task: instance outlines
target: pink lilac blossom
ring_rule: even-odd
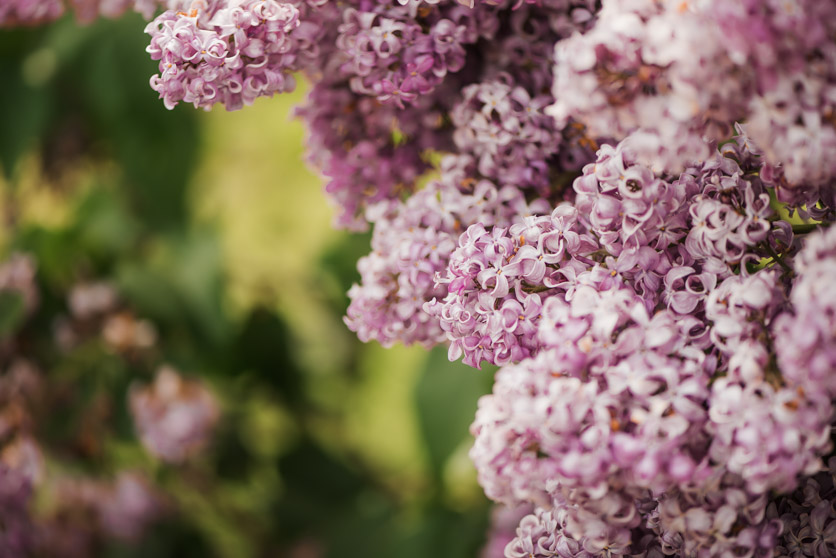
[[[725,51],[722,34],[700,7],[700,3],[612,0],[605,2],[592,29],[557,43],[555,57],[554,103],[549,110],[561,126],[572,117],[585,124],[593,135],[621,138],[632,133],[639,158],[655,172],[682,170],[688,163],[707,158],[711,153],[710,140],[727,138],[733,122],[744,114],[746,93],[752,86],[745,75],[728,76],[737,72],[737,66]]]
[[[187,12],[167,10],[146,27],[146,32],[152,37],[147,51],[153,60],[159,60],[159,74],[151,78],[152,88],[159,93],[167,108],[172,108],[182,100],[207,110],[220,101],[230,111],[253,103],[256,98],[292,90],[296,81],[290,73],[295,70],[296,53],[291,31],[299,27],[299,10],[292,5],[272,0],[243,0],[227,3],[220,0],[209,0],[209,5],[200,0]]]
[[[183,6],[188,0],[5,0],[0,7],[0,28],[24,25],[38,25],[58,19],[65,11],[66,6],[72,7],[77,21],[84,23],[89,23],[99,17],[116,18],[130,10],[140,13],[146,20],[151,19],[160,6],[165,9],[176,9]]]
[[[599,290],[584,284],[566,303],[559,295],[547,299],[539,332],[545,348],[534,358],[499,370],[493,395],[482,398],[472,430],[477,439],[471,454],[487,496],[508,504],[528,501],[541,505],[553,502],[582,506],[621,486],[658,490],[678,481],[697,478],[704,452],[702,429],[708,418],[703,406],[708,397],[708,380],[712,364],[701,351],[693,349],[679,330],[674,315],[663,311],[650,318],[639,298],[626,287]]]
[[[836,290],[831,282],[836,274],[836,228],[831,227],[810,234],[804,238],[804,246],[793,262],[793,267],[797,275],[794,281],[790,297],[792,311],[784,313],[776,319],[773,331],[776,339],[775,349],[782,376],[788,381],[803,387],[807,392],[823,391],[831,399],[836,398]]]
[[[751,68],[758,84],[758,94],[751,99],[744,128],[755,143],[763,149],[766,159],[773,165],[781,164],[790,184],[806,183],[833,191],[832,179],[836,176],[836,166],[833,162],[836,151],[836,123],[833,119],[836,87],[836,53],[832,39],[836,26],[836,6],[831,2],[819,2],[815,0],[722,2],[718,0],[712,2],[712,15],[726,38],[723,45]]]
[[[59,18],[64,12],[64,4],[62,0],[5,0],[0,6],[0,28],[9,27],[15,27],[25,25],[39,25]]]
[[[492,7],[469,9],[455,3],[446,2],[427,6],[419,22],[411,16],[409,8],[380,3],[364,10],[348,7],[344,10],[336,45],[345,60],[340,69],[349,79],[350,88],[357,93],[376,97],[379,101],[402,106],[432,92],[448,73],[456,73],[465,66],[465,45],[474,43],[480,38],[491,38],[499,22],[490,15]]]
[[[833,478],[836,474],[836,458],[830,458],[827,469],[804,480],[796,491],[773,501],[767,511],[768,515],[781,521],[783,527],[774,551],[775,558],[824,558],[836,555],[836,483]]]
[[[19,558],[31,555],[35,541],[34,536],[35,530],[32,523],[30,511],[32,491],[31,480],[19,472],[0,463],[0,519],[4,528],[0,531],[0,558]]]
[[[484,176],[502,183],[514,184],[522,188],[527,186],[535,188],[541,195],[547,196],[550,190],[549,175],[551,171],[549,159],[555,156],[559,150],[560,134],[553,119],[543,113],[543,108],[553,100],[549,95],[531,96],[526,89],[515,85],[510,76],[501,74],[494,80],[468,86],[462,90],[462,100],[451,110],[451,117],[456,129],[452,135],[459,152],[472,154],[478,162],[478,172]]]
[[[217,401],[210,391],[200,381],[185,379],[169,367],[162,367],[158,373],[153,383],[147,386],[133,385],[129,394],[129,405],[140,440],[149,452],[162,460],[173,463],[179,463],[202,450],[209,443],[213,429],[220,416],[220,412]]]
[[[487,552],[497,553],[502,539],[507,558],[563,557],[815,557],[836,556],[836,522],[831,434],[836,394],[836,300],[828,283],[836,271],[836,145],[836,3],[816,0],[705,0],[678,2],[651,0],[397,0],[329,2],[322,0],[211,0],[171,8],[149,26],[151,55],[162,64],[152,83],[169,108],[182,100],[207,109],[219,101],[230,110],[293,87],[291,72],[302,71],[314,83],[300,114],[308,126],[309,159],[327,178],[326,190],[338,207],[336,225],[359,231],[373,223],[372,252],[359,261],[361,282],[351,288],[346,323],[363,341],[431,345],[449,342],[449,358],[503,366],[476,413],[472,459],[489,498],[529,509],[513,537],[501,520]],[[151,452],[174,463],[203,448],[219,411],[204,387],[162,372],[152,387],[134,389],[130,400],[141,438]],[[147,347],[131,314],[108,315],[102,292],[79,290],[70,310],[79,321],[107,314],[103,337],[118,352]],[[52,17],[46,3],[16,1],[5,22]],[[123,11],[130,1],[76,1],[79,15]],[[0,270],[0,288],[26,293],[33,276]],[[152,0],[135,4],[150,15]]]
[[[462,184],[450,184],[450,176],[429,185],[409,198],[406,203],[384,204],[377,208],[384,214],[376,218],[372,244],[373,252],[358,262],[362,282],[349,290],[350,305],[347,312],[346,323],[364,341],[375,339],[386,347],[399,340],[405,344],[420,343],[428,347],[443,342],[445,335],[437,319],[423,311],[424,304],[433,299],[443,297],[447,289],[435,283],[435,275],[446,269],[450,255],[456,247],[456,238],[462,229],[472,223],[488,223],[500,226],[547,206],[542,200],[528,203],[518,189],[509,186],[501,188],[486,180],[467,180]],[[462,161],[449,161],[445,164],[453,171],[458,170]]]
[[[767,495],[751,495],[741,488],[741,481],[739,477],[720,472],[715,474],[706,487],[699,490],[672,490],[660,497],[658,505],[648,516],[648,524],[663,543],[663,549],[666,555],[707,557],[724,556],[739,556],[766,558],[771,556],[782,527],[782,522],[766,515],[768,500]]]
[[[782,165],[790,183],[823,186],[836,176],[833,156],[836,151],[836,128],[833,121],[836,53],[832,39],[836,24],[836,9],[831,3],[808,0],[793,2],[764,1],[732,2],[709,0],[702,2],[669,2],[612,0],[605,2],[592,30],[557,43],[554,88],[555,103],[550,110],[560,124],[572,116],[587,125],[593,134],[623,137],[631,132],[638,141],[640,158],[656,172],[681,170],[688,163],[708,157],[711,140],[726,139],[734,121],[746,120],[746,130],[771,165]]]
[[[601,263],[571,269],[558,289],[547,292],[539,323],[539,344],[521,364],[504,366],[497,374],[493,395],[482,399],[472,431],[477,438],[471,454],[487,496],[507,504],[534,503],[561,519],[549,524],[549,544],[567,538],[589,555],[682,553],[689,556],[719,556],[738,548],[748,556],[769,556],[781,531],[781,522],[763,515],[769,494],[793,491],[799,479],[816,473],[831,450],[830,433],[833,411],[830,395],[809,391],[794,378],[782,377],[775,365],[774,348],[781,341],[772,337],[777,315],[789,307],[786,272],[773,252],[767,268],[751,273],[746,266],[761,262],[763,246],[792,253],[793,236],[788,227],[777,223],[759,177],[747,173],[753,157],[737,144],[669,183],[635,163],[628,143],[603,147],[597,161],[576,182],[577,204],[589,229],[607,253]],[[629,241],[652,245],[667,264],[663,281],[637,283],[615,265]],[[632,226],[626,210],[648,190],[652,208],[642,214],[655,219],[655,204],[662,200],[660,214],[677,218],[672,237],[655,236],[669,227]],[[534,543],[522,536],[506,552],[539,555]],[[830,249],[820,241],[807,258],[824,267]],[[693,231],[704,221],[712,230],[696,238]],[[626,550],[644,538],[645,548]],[[648,530],[640,538],[636,529],[642,525]],[[708,206],[716,219],[699,211]],[[671,189],[674,197],[658,194]],[[463,238],[459,250],[470,244]]]
[[[334,220],[336,226],[357,230],[366,229],[365,210],[367,206],[397,198],[413,190],[417,179],[431,167],[421,155],[429,149],[443,149],[446,145],[445,138],[440,132],[441,111],[433,107],[434,101],[429,97],[422,98],[416,107],[399,110],[393,105],[382,106],[372,98],[354,93],[347,88],[345,82],[324,80],[314,86],[305,105],[296,111],[307,124],[309,161],[320,169],[327,179],[325,191],[340,209]]]
[[[438,319],[450,342],[449,358],[454,361],[463,355],[465,363],[478,367],[482,361],[500,365],[521,360],[533,354],[538,348],[536,333],[546,292],[557,287],[561,280],[561,268],[586,267],[586,263],[576,258],[595,251],[599,245],[579,226],[577,210],[566,203],[555,208],[551,215],[530,216],[508,228],[494,227],[489,231],[482,223],[473,224],[460,235],[458,248],[452,253],[446,272],[437,274],[436,284],[446,286],[447,294],[442,300],[434,299],[425,305],[425,311]]]
[[[553,512],[541,509],[537,509],[534,513],[523,518],[517,529],[515,538],[509,542],[505,548],[504,556],[508,558],[548,558],[556,556],[563,558],[592,558],[596,555],[586,551],[582,543],[565,535],[560,522]],[[622,554],[617,548],[613,554],[617,556]]]

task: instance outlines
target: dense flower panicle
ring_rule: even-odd
[[[172,108],[182,100],[207,110],[220,101],[229,111],[253,103],[256,98],[290,90],[296,86],[291,72],[296,69],[296,44],[291,36],[293,30],[299,27],[299,10],[293,5],[272,0],[238,0],[228,3],[223,0],[210,0],[209,7],[200,1],[188,13],[170,9],[159,16],[145,28],[152,39],[147,50],[153,60],[159,60],[160,73],[151,78],[152,88],[159,93],[167,108]]]
[[[496,10],[490,6],[469,9],[454,2],[445,2],[427,6],[418,22],[412,15],[409,7],[394,6],[381,3],[363,11],[350,7],[344,10],[336,45],[345,61],[341,67],[342,73],[349,78],[350,87],[356,93],[373,96],[383,102],[402,106],[432,92],[448,73],[456,73],[465,66],[465,45],[474,43],[480,38],[490,38],[495,32],[499,21],[489,13]]]
[[[446,269],[450,255],[456,247],[456,240],[462,229],[472,223],[484,223],[502,226],[530,213],[548,207],[541,199],[528,203],[518,189],[508,186],[501,188],[486,180],[465,180],[464,187],[454,179],[455,173],[468,165],[466,159],[445,162],[451,172],[412,196],[406,203],[384,204],[377,208],[384,214],[376,218],[372,244],[373,252],[358,262],[362,283],[352,286],[348,294],[352,301],[347,313],[346,323],[364,341],[375,339],[386,347],[397,341],[407,344],[420,343],[429,346],[443,342],[445,335],[436,317],[424,312],[423,307],[430,300],[444,297],[447,289],[435,283],[435,276]]]
[[[446,272],[437,276],[437,284],[446,285],[448,294],[441,300],[435,299],[426,304],[425,311],[438,318],[451,343],[449,353],[452,361],[464,355],[464,363],[479,367],[482,361],[499,365],[522,360],[538,349],[536,332],[546,291],[556,288],[561,281],[560,268],[576,265],[574,258],[595,251],[598,245],[579,225],[577,211],[567,203],[554,209],[551,215],[531,216],[508,228],[494,227],[489,231],[481,222],[471,225],[459,238],[459,247],[452,253]]]
[[[773,501],[767,512],[769,516],[780,519],[783,527],[773,554],[777,558],[822,558],[836,555],[836,471],[836,458],[830,458],[827,469],[804,480],[796,491]]]
[[[776,316],[787,304],[776,269],[760,271],[748,277],[742,275],[728,277],[709,294],[706,304],[706,319],[712,323],[710,337],[727,374],[713,383],[709,405],[711,445],[709,452],[714,462],[745,479],[746,491],[751,494],[763,494],[770,490],[785,492],[794,489],[799,475],[814,474],[821,466],[821,458],[832,448],[830,440],[831,423],[834,419],[831,397],[820,389],[826,385],[803,384],[792,372],[782,376],[775,366],[775,351],[789,340],[774,336]]]
[[[9,27],[15,27],[23,25],[37,25],[57,19],[64,13],[64,4],[62,0],[5,0],[0,6],[0,28]]]
[[[741,488],[741,479],[733,475],[718,473],[707,487],[701,490],[673,490],[661,497],[657,507],[649,514],[648,524],[659,537],[665,555],[710,557],[719,556],[741,556],[767,558],[771,556],[782,527],[781,521],[766,515],[768,500],[767,495],[751,495]]]
[[[831,449],[830,434],[833,411],[830,399],[818,392],[810,393],[791,388],[774,388],[767,382],[742,382],[727,377],[717,379],[712,386],[709,411],[710,421],[707,430],[712,437],[710,455],[713,461],[722,467],[745,478],[745,487],[748,494],[763,494],[773,489],[783,493],[794,489],[799,475],[813,474],[822,467],[821,457]]]
[[[19,472],[0,463],[0,517],[3,527],[0,531],[0,558],[20,558],[31,555],[35,541],[34,537],[35,533],[30,514],[32,490],[31,480]]]
[[[307,123],[309,160],[328,178],[325,189],[340,209],[336,217],[336,226],[359,230],[368,226],[365,217],[365,207],[379,202],[395,199],[412,190],[418,177],[431,167],[421,155],[429,149],[444,149],[448,143],[439,131],[441,115],[430,97],[423,97],[418,106],[402,110],[390,105],[382,106],[373,99],[351,92],[343,81],[322,80],[311,89],[307,103],[296,111]]]
[[[83,558],[94,555],[105,537],[120,539],[128,543],[135,542],[163,512],[161,497],[152,490],[142,473],[121,471],[114,480],[101,480],[89,477],[63,476],[54,480],[50,489],[55,495],[55,499],[46,510],[37,527],[36,555],[53,556],[57,558]]]
[[[138,434],[143,444],[150,453],[167,462],[179,463],[203,449],[208,443],[215,425],[220,417],[220,412],[217,401],[210,391],[198,380],[186,380],[169,367],[161,368],[152,384],[144,387],[137,385],[132,386],[129,396],[129,405]]]
[[[469,86],[463,89],[461,102],[451,110],[451,117],[456,128],[453,137],[459,152],[472,154],[478,162],[478,172],[484,176],[502,183],[514,184],[521,188],[532,187],[542,195],[547,196],[551,187],[549,182],[550,168],[549,160],[558,153],[561,136],[553,119],[543,113],[543,108],[553,100],[549,95],[532,96],[523,88],[514,84],[510,76],[501,74],[498,79]]]
[[[790,296],[793,310],[777,317],[773,331],[775,338],[775,349],[781,374],[786,380],[802,386],[808,392],[824,391],[829,398],[836,398],[836,317],[836,291],[833,287],[833,279],[836,274],[836,228],[831,227],[826,230],[813,233],[805,238],[804,247],[792,263],[797,275]]]
[[[727,136],[733,122],[744,113],[745,93],[751,86],[745,78],[728,79],[738,69],[725,51],[721,32],[703,12],[699,3],[661,3],[650,0],[636,1],[612,0],[604,3],[593,28],[583,35],[577,34],[556,44],[554,94],[556,102],[549,110],[560,125],[572,117],[585,124],[593,135],[622,138],[633,132],[638,158],[656,172],[682,170],[688,163],[709,157],[711,150],[707,139],[722,139]]]
[[[790,183],[824,184],[836,176],[833,160],[836,152],[836,128],[833,124],[836,51],[832,40],[836,10],[832,3],[809,0],[793,2],[725,2],[721,0],[681,3],[612,0],[605,3],[591,31],[557,42],[554,89],[555,103],[550,110],[560,123],[574,117],[588,126],[593,134],[623,137],[630,133],[636,137],[641,160],[657,171],[678,171],[692,161],[707,158],[711,151],[706,140],[726,138],[733,122],[746,119],[745,129],[773,165],[782,164]]]
[[[71,7],[77,20],[83,23],[89,23],[99,17],[116,18],[131,10],[139,13],[147,20],[151,19],[159,8],[168,9],[178,9],[186,4],[189,0],[5,0],[0,7],[0,28],[24,25],[37,25],[52,21],[64,14],[66,5]]]
[[[666,311],[649,318],[640,300],[626,288],[613,291],[624,296],[600,296],[594,288],[585,286],[567,303],[557,296],[548,299],[539,328],[544,338],[551,342],[535,358],[499,370],[493,395],[482,398],[472,430],[477,439],[471,454],[487,495],[505,503],[563,501],[580,506],[585,498],[598,499],[610,488],[627,485],[642,489],[664,489],[668,484],[696,479],[701,458],[702,428],[708,418],[703,406],[708,396],[708,381],[711,365],[701,351],[690,348],[685,337],[677,331],[674,316]]]
[[[833,121],[836,86],[836,53],[832,37],[836,29],[836,4],[813,0],[746,2],[724,2],[717,0],[712,3],[713,16],[724,33],[726,48],[751,67],[758,84],[758,94],[752,98],[745,127],[755,143],[763,149],[766,159],[772,164],[782,164],[788,180],[794,184],[806,183],[821,187],[836,177],[836,165],[833,161],[836,153],[836,128]]]
[[[538,508],[534,513],[523,518],[516,532],[516,537],[507,544],[504,556],[510,558],[550,558],[556,556],[563,558],[593,558],[598,555],[586,551],[582,542],[567,536],[563,532],[561,523],[553,512]],[[624,548],[614,548],[612,555],[617,556],[622,555]]]
[[[499,511],[485,556],[587,558],[836,556],[836,500],[831,439],[836,391],[836,237],[836,101],[836,2],[816,0],[693,0],[397,0],[202,0],[172,6],[148,26],[151,56],[161,64],[152,84],[170,108],[182,100],[207,109],[219,102],[234,110],[262,96],[293,89],[293,72],[302,71],[314,84],[299,113],[307,123],[309,159],[327,178],[326,190],[338,207],[337,226],[360,231],[373,224],[372,252],[358,261],[361,282],[351,287],[346,323],[363,341],[431,345],[448,342],[450,359],[501,365],[491,394],[482,398],[471,431],[476,439],[470,454],[488,497],[518,509]],[[208,390],[165,369],[150,388],[133,387],[130,404],[143,444],[162,460],[178,463],[204,447],[220,411]],[[132,355],[155,344],[155,334],[119,305],[108,285],[83,284],[72,290],[65,324],[100,336],[112,353]],[[33,472],[37,453],[23,413],[16,408],[11,371],[0,383],[1,464]],[[113,534],[129,538],[152,501],[141,496],[141,483],[126,481],[107,494],[126,508],[113,511]],[[20,294],[28,312],[35,306],[34,268],[24,257],[0,266],[0,291]],[[56,17],[62,4],[15,0],[0,7],[0,26]],[[158,0],[79,0],[72,2],[82,19],[136,9],[151,17]],[[96,507],[86,488],[74,499],[87,511]]]
[[[782,252],[792,245],[792,231],[772,212],[766,187],[744,149],[733,141],[705,162],[691,166],[673,180],[655,176],[648,167],[638,164],[632,135],[615,146],[604,145],[599,151],[596,163],[585,166],[583,175],[574,182],[575,202],[588,227],[607,252],[604,261],[642,296],[650,310],[662,301],[677,313],[701,320],[706,296],[723,279],[739,272],[742,266],[771,254],[770,249]]]
[[[103,496],[99,502],[102,526],[103,530],[113,537],[129,541],[137,541],[150,524],[160,516],[164,509],[161,497],[151,487],[147,479],[140,473],[129,471],[121,471],[110,485],[105,488]]]

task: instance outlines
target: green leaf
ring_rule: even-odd
[[[21,69],[19,64],[0,60],[0,81],[3,85],[3,108],[0,114],[2,121],[0,128],[0,165],[6,175],[10,176],[18,160],[43,132],[48,120],[50,108],[50,98],[49,91],[42,87],[35,87],[25,84],[20,75]]]
[[[423,373],[415,389],[415,397],[420,427],[426,442],[431,468],[439,479],[445,463],[452,453],[469,435],[469,426],[473,421],[479,397],[489,392],[492,383],[493,369],[476,370],[459,362],[453,363],[448,361],[446,348],[438,347],[430,353]]]
[[[25,303],[22,293],[5,290],[0,292],[0,337],[4,338],[16,332],[21,325],[25,317]]]
[[[265,307],[257,307],[250,312],[243,327],[239,333],[234,349],[236,373],[247,371],[255,373],[259,381],[276,389],[282,400],[289,405],[300,409],[304,407],[303,383],[305,378],[293,358],[293,350],[290,330],[279,315]]]

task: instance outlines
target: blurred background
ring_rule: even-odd
[[[476,400],[490,389],[492,370],[479,371],[447,362],[446,351],[361,344],[342,322],[357,259],[369,251],[369,235],[336,232],[318,177],[304,164],[304,129],[291,115],[306,91],[259,101],[240,112],[200,112],[187,105],[168,112],[147,83],[157,68],[144,51],[147,41],[142,18],[130,15],[80,28],[70,16],[43,28],[0,32],[0,422],[0,543],[14,550],[1,556],[224,557],[478,557],[484,544],[490,511],[467,455]]]

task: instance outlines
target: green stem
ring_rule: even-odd
[[[778,253],[770,246],[768,242],[764,242],[763,245],[768,253],[772,259],[782,267],[786,272],[791,273],[793,272],[792,268],[787,265]]]
[[[537,293],[546,291],[551,288],[544,285],[531,286],[527,285],[523,285],[522,290],[527,293]]]

